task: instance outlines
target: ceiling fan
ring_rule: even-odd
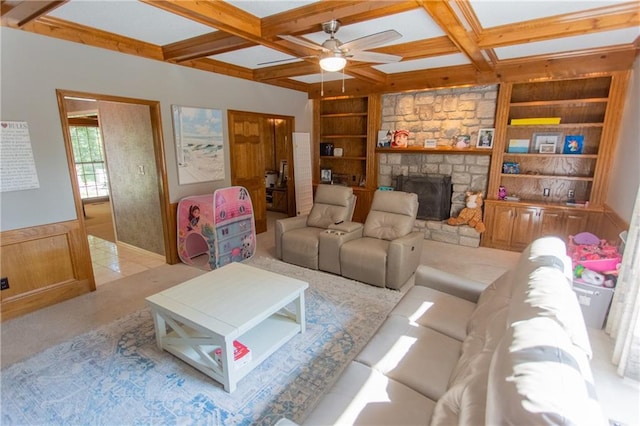
[[[320,45],[304,39],[289,35],[279,35],[279,37],[290,42],[319,51],[317,55],[310,56],[304,58],[317,57],[320,59],[319,63],[321,68],[325,71],[333,72],[342,70],[345,66],[348,60],[355,61],[379,63],[389,63],[401,61],[402,56],[365,51],[365,49],[372,48],[397,39],[403,37],[400,33],[394,30],[387,30],[342,43],[335,35],[339,29],[341,24],[339,20],[332,20],[322,24],[323,31],[331,36]]]

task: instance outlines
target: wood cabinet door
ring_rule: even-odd
[[[539,209],[531,207],[519,207],[515,209],[515,216],[513,222],[513,227],[510,245],[512,249],[521,250],[525,248],[534,240],[537,235],[538,218],[540,211]]]
[[[265,172],[264,152],[262,130],[262,117],[256,114],[247,113],[236,111],[228,111],[228,117],[231,172],[231,184],[245,187],[250,194],[254,210],[256,233],[267,231]]]
[[[568,212],[565,212],[563,236],[566,241],[569,235],[575,235],[581,232],[589,232],[589,222],[590,216],[589,212],[566,211]]]
[[[564,213],[562,210],[552,209],[548,209],[541,209],[540,216],[539,232],[537,236],[556,236],[565,239],[566,233],[564,225]]]
[[[510,247],[513,228],[513,220],[515,216],[515,209],[510,206],[491,206],[487,205],[486,218],[488,230],[490,233],[490,237],[489,242],[491,247],[506,249]]]

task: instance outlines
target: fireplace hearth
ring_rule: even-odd
[[[426,220],[444,220],[450,217],[452,191],[451,176],[436,174],[429,174],[418,176],[398,176],[396,183],[396,190],[415,193],[418,195],[419,208],[418,209],[417,219]]]

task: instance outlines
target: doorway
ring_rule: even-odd
[[[98,200],[83,199],[82,192],[88,192],[82,186],[86,181],[79,178],[79,171],[86,165],[78,165],[75,158],[70,130],[73,120],[93,109],[104,147],[104,165],[108,178],[108,197],[101,200],[103,223],[105,214],[110,215],[111,223],[102,225],[113,230],[118,252],[133,257],[136,252],[140,255],[147,253],[156,258],[156,264],[170,263],[171,255],[168,226],[169,203],[166,192],[166,172],[158,102],[60,90],[57,94],[77,214],[86,235],[88,222],[85,218],[86,202]],[[140,272],[139,268],[129,262],[126,268],[133,273]]]
[[[265,232],[267,228],[267,210],[274,210],[274,206],[278,206],[278,211],[285,213],[289,216],[295,211],[295,204],[292,135],[294,127],[294,117],[230,110],[228,110],[228,120],[231,172],[231,184],[243,186],[248,190],[252,199],[257,233]]]

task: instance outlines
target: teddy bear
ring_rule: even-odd
[[[461,210],[457,218],[450,218],[447,220],[447,224],[456,226],[466,224],[480,233],[484,232],[486,228],[482,220],[482,211],[481,207],[483,203],[483,192],[466,191],[466,207]]]

